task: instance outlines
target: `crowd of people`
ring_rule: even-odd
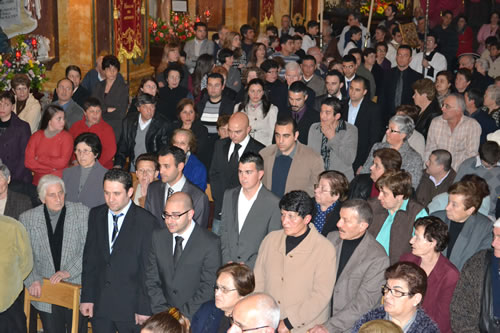
[[[369,35],[356,12],[348,15],[347,24],[337,37],[328,23],[322,31],[324,45],[318,45],[319,22],[292,27],[289,15],[281,17],[281,29],[270,25],[259,37],[248,23],[235,32],[222,25],[209,41],[205,22],[195,23],[195,38],[184,45],[168,44],[154,76],[143,77],[136,94],[131,97],[116,56],[101,54],[94,68],[83,77],[78,65],[67,66],[66,76],[58,81],[51,102],[42,106],[30,91],[30,78],[20,73],[11,80],[12,91],[0,92],[0,213],[2,264],[0,275],[8,288],[0,295],[0,331],[27,332],[23,310],[23,284],[30,296],[41,297],[44,283],[70,282],[81,285],[79,332],[86,332],[89,319],[94,332],[240,333],[249,331],[313,333],[360,332],[500,332],[500,201],[500,33],[497,12],[476,33],[467,24],[467,17],[443,11],[440,22],[425,35],[421,17],[414,18],[421,46],[414,48],[404,43],[394,5],[389,5],[372,41],[365,42]],[[71,310],[34,301],[45,333],[71,332]]]

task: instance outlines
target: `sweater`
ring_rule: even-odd
[[[456,175],[455,171],[452,169],[450,169],[448,174],[444,180],[440,184],[436,186],[434,182],[430,179],[430,175],[423,173],[424,174],[416,191],[416,198],[422,205],[427,206],[431,202],[433,198],[439,194],[446,192],[448,189],[454,182]]]
[[[34,174],[33,181],[33,185],[38,185],[40,178],[47,174],[52,174],[62,178],[63,170],[68,166],[73,150],[73,139],[70,133],[63,130],[53,137],[49,138],[45,137],[44,130],[39,130],[31,136],[26,148],[25,157],[25,165],[28,169],[32,170]]]

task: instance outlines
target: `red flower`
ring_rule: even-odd
[[[160,40],[160,38],[158,36],[153,39],[157,42],[161,41]]]
[[[183,34],[180,38],[183,40],[186,40],[186,36],[184,35]]]
[[[167,26],[166,25],[162,25],[161,29],[163,30],[167,29]]]

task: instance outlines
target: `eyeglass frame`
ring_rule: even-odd
[[[391,128],[388,126],[386,126],[386,130],[388,130],[392,133],[395,133],[402,134],[402,132],[398,130],[395,130]]]
[[[231,315],[227,318],[229,318],[230,324],[232,326],[234,325],[238,327],[241,331],[241,332],[245,332],[257,330],[265,328],[270,327],[269,325],[262,326],[254,328],[243,329],[240,325],[240,324],[235,321],[232,315]]]
[[[389,288],[387,285],[383,285],[381,288],[382,295],[385,296],[389,291],[393,297],[400,298],[407,296],[409,297],[413,297],[414,295],[413,293],[409,292],[403,292],[396,289]],[[399,293],[397,296],[394,292]]]
[[[165,221],[168,218],[174,220],[179,220],[179,218],[189,212],[192,209],[189,209],[184,212],[178,215],[169,214],[165,211],[162,212],[162,217]]]
[[[226,287],[217,285],[216,283],[214,286],[214,292],[217,292],[215,291],[220,290],[223,294],[227,294],[232,291],[237,291],[237,289],[236,288],[232,289],[227,289]]]

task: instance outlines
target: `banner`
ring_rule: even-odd
[[[2,0],[0,3],[0,27],[5,28],[14,24],[21,24],[20,13],[20,9],[21,5],[19,0]]]
[[[115,48],[119,61],[122,62],[126,59],[131,59],[142,55],[143,51],[143,35],[142,31],[143,27],[141,18],[144,13],[145,9],[142,5],[142,0],[114,0],[114,11],[113,15],[114,19],[115,43]]]

